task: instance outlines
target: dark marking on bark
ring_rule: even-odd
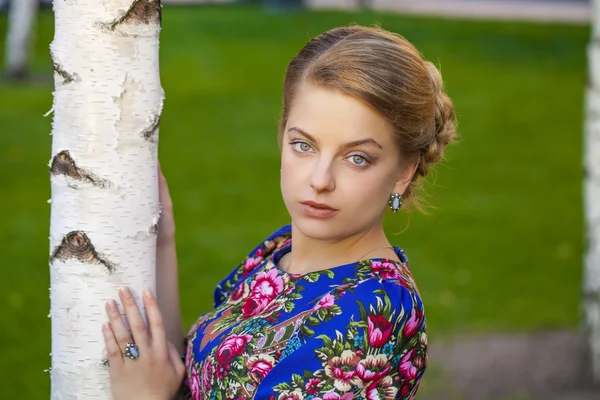
[[[78,75],[74,73],[72,74],[63,69],[61,65],[56,62],[53,62],[53,72],[58,75],[63,79],[59,84],[63,85],[71,83],[77,81],[81,80],[80,79]]]
[[[158,233],[158,222],[150,226],[149,230],[149,234],[154,235]]]
[[[109,367],[109,360],[107,356],[104,356],[101,361],[101,364],[103,368],[108,369]]]
[[[112,30],[115,30],[120,24],[157,24],[160,26],[162,22],[162,9],[161,0],[135,0],[127,12],[120,18],[107,26]]]
[[[88,182],[97,187],[106,187],[111,186],[107,180],[98,177],[78,167],[73,159],[67,150],[63,150],[54,156],[50,169],[51,174],[56,175],[66,175],[76,180]]]
[[[54,250],[50,258],[50,263],[52,263],[56,260],[66,261],[65,260],[74,258],[86,263],[96,265],[103,265],[109,273],[113,273],[115,271],[115,267],[112,263],[100,256],[85,233],[81,231],[72,231],[66,235],[58,246]]]
[[[156,139],[157,133],[160,126],[160,119],[161,119],[160,115],[156,116],[153,116],[151,121],[148,127],[144,129],[141,133],[142,137],[147,140],[151,141],[155,141]]]

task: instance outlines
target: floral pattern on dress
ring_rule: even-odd
[[[427,339],[424,309],[403,250],[394,248],[401,262],[385,259],[371,259],[303,275],[291,275],[277,267],[277,261],[293,247],[289,225],[277,231],[251,252],[245,260],[216,287],[215,294],[215,308],[200,317],[190,330],[186,358],[187,377],[186,385],[193,399],[223,400],[228,399],[310,400],[357,399],[413,399],[427,365]]]

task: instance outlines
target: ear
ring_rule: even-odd
[[[398,178],[394,185],[394,191],[402,195],[403,195],[411,181],[417,169],[419,164],[420,158],[416,158],[416,159],[406,163],[399,172]]]

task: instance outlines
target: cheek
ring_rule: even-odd
[[[345,197],[349,199],[358,207],[365,208],[379,207],[382,198],[387,198],[385,185],[382,185],[381,177],[368,174],[356,174],[348,180],[344,186],[346,188],[345,193]]]
[[[289,150],[284,149],[282,153],[281,160],[281,171],[280,182],[281,190],[284,200],[288,197],[295,185],[294,183],[297,181],[298,168],[294,165],[293,160],[293,155],[289,154]]]
[[[348,174],[343,180],[338,180],[337,188],[342,196],[349,205],[361,212],[370,210],[377,213],[386,206],[390,195],[392,193],[394,181],[390,174],[378,169],[369,171],[365,171],[361,173]]]

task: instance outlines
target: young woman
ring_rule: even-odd
[[[427,364],[427,341],[424,308],[403,250],[390,245],[383,230],[383,218],[387,207],[396,213],[405,199],[415,203],[415,184],[443,154],[444,147],[456,137],[453,105],[442,89],[441,73],[401,36],[380,29],[356,26],[335,28],[309,41],[288,66],[283,87],[283,110],[279,128],[282,196],[292,222],[276,231],[249,253],[246,259],[215,288],[215,308],[199,318],[184,340],[179,307],[172,207],[165,179],[160,173],[161,202],[164,208],[158,239],[158,300],[148,291],[144,292],[148,329],[130,292],[125,288],[120,295],[132,334],[127,330],[114,302],[107,304],[110,323],[104,327],[113,391],[117,399],[163,400],[173,398],[182,382],[191,399],[413,399]]]

